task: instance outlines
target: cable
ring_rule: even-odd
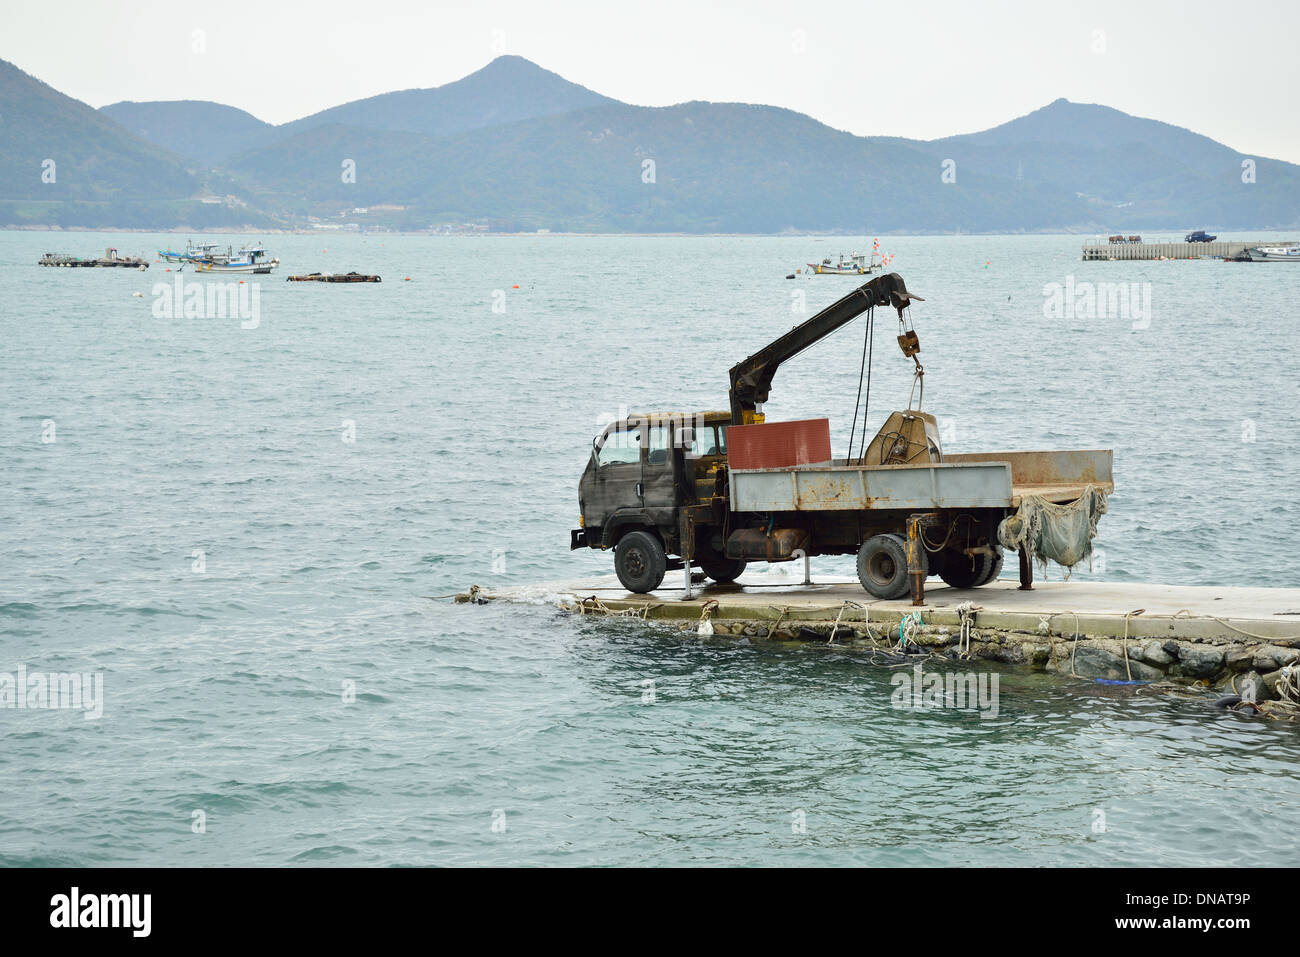
[[[857,425],[859,406],[861,406],[863,420],[862,447],[859,452],[859,465],[865,454],[867,423],[867,415],[869,408],[869,403],[874,335],[874,306],[868,308],[865,325],[863,356],[852,426],[851,425],[850,444],[846,463],[852,464],[854,444],[857,440]],[[865,404],[863,400],[863,387],[864,373],[865,372],[866,391]]]
[[[863,406],[863,424],[862,443],[859,456],[859,465],[865,457],[868,430],[867,418],[869,411],[872,365],[872,355],[874,343],[874,309],[868,317],[869,332],[868,337],[869,346],[868,353],[866,391]]]
[[[856,425],[861,398],[864,374],[870,337],[871,323],[873,309],[868,307],[866,320],[864,324],[865,329],[864,334],[865,338],[859,379],[858,390],[854,405],[854,415],[851,427],[850,440],[846,461],[847,464],[851,464],[853,457],[853,447],[856,440],[857,432]]]

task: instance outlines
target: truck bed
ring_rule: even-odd
[[[1067,450],[1063,451],[1030,451],[944,454],[944,463],[965,464],[1004,462],[1010,465],[1012,473],[1012,506],[1018,507],[1023,496],[1031,494],[1040,496],[1052,502],[1063,503],[1077,500],[1089,484],[1109,494],[1114,491],[1112,450]]]
[[[1113,492],[1112,452],[1108,450],[947,454],[940,463],[876,466],[849,464],[844,460],[786,468],[730,470],[731,510],[745,512],[957,509],[986,508],[1016,509],[1025,495],[1040,495],[1056,503],[1076,500],[1089,484]]]

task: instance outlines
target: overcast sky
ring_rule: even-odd
[[[852,133],[931,138],[988,128],[1061,98],[1105,105],[1190,128],[1247,153],[1300,162],[1300,2],[1205,0],[974,2],[816,3],[647,0],[631,3],[605,2],[331,2],[176,3],[67,0],[18,4],[9,0],[0,32],[0,56],[62,91],[97,107],[120,100],[207,99],[239,107],[276,124],[354,99],[398,89],[437,86],[469,74],[501,52],[519,54],[596,91],[639,105],[665,105],[695,99],[774,104],[794,109]]]

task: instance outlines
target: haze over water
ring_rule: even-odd
[[[0,670],[103,672],[104,716],[0,708],[0,864],[1258,864],[1294,864],[1300,798],[1296,729],[1215,712],[1204,703],[1003,668],[999,716],[892,710],[890,673],[845,650],[707,641],[661,626],[566,617],[548,605],[466,607],[424,597],[611,571],[609,556],[567,550],[579,476],[596,430],[625,410],[725,408],[728,367],[856,285],[852,277],[783,278],[804,262],[870,247],[871,239],[784,238],[272,236],[266,242],[283,266],[258,282],[259,318],[155,319],[153,289],[174,273],[36,268],[42,252],[143,254],[185,243],[177,235],[0,233],[0,337]],[[911,309],[926,370],[925,408],[940,417],[947,451],[1114,447],[1116,488],[1097,541],[1105,566],[1079,578],[1209,585],[1296,585],[1300,555],[1280,541],[1300,522],[1295,268],[1211,262],[1080,263],[1078,237],[881,237],[895,270],[926,300]],[[836,455],[846,450],[863,337],[857,322],[780,370],[766,411],[771,420],[829,416]],[[1110,317],[1045,318],[1044,287],[1072,281],[1150,284],[1150,326]],[[907,401],[911,364],[894,347],[894,318],[878,313],[870,428]],[[382,285],[286,284],[291,272],[379,272]],[[852,575],[847,558],[819,560],[815,573]],[[655,681],[656,703],[642,704],[643,681]]]

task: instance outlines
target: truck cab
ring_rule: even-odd
[[[611,423],[594,439],[588,462],[579,482],[580,527],[571,531],[571,549],[585,547],[615,551],[615,566],[623,583],[632,590],[658,587],[666,570],[682,567],[682,561],[668,561],[668,554],[682,554],[681,509],[696,506],[722,511],[725,507],[726,432],[731,419],[728,411],[690,413],[665,412],[633,415]],[[709,541],[693,548],[694,560],[714,580],[731,581],[743,571],[746,563],[729,561]]]

